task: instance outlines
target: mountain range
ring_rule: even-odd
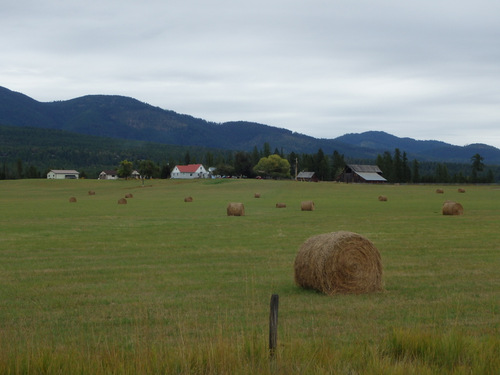
[[[22,94],[0,86],[0,125],[46,129],[57,129],[78,134],[118,139],[143,141],[182,146],[199,146],[227,150],[251,151],[268,143],[272,150],[277,149],[286,153],[315,153],[321,148],[325,154],[332,154],[334,149],[349,159],[364,160],[374,160],[378,155],[388,151],[392,153],[397,148],[406,153],[409,160],[466,163],[470,163],[472,155],[481,154],[486,165],[500,165],[500,149],[484,144],[473,144],[465,146],[456,146],[435,140],[421,141],[409,138],[400,138],[381,131],[371,131],[358,134],[346,134],[334,139],[319,139],[285,129],[252,122],[239,121],[220,123],[216,123],[152,106],[129,97],[109,95],[90,95],[64,101],[40,102]]]

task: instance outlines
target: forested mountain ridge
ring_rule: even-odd
[[[483,156],[486,164],[500,164],[500,150],[491,146],[475,144],[463,147],[455,146],[438,141],[417,141],[410,138],[399,138],[383,132],[367,132],[359,134],[349,134],[333,139],[319,139],[285,129],[251,122],[236,121],[219,124],[150,105],[128,97],[108,95],[89,95],[65,101],[41,103],[23,94],[0,87],[0,125],[54,129],[69,131],[74,133],[126,140],[135,140],[182,146],[199,146],[218,149],[250,151],[255,147],[260,147],[265,143],[285,153],[315,153],[321,148],[326,154],[332,154],[335,150],[351,159],[368,159],[375,160],[378,154],[398,148],[405,152],[410,160],[469,163],[472,155],[478,153]]]

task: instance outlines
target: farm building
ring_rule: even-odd
[[[186,165],[176,165],[171,173],[171,178],[176,179],[188,179],[205,178],[209,178],[209,174],[202,164],[190,164]]]
[[[98,179],[105,180],[111,180],[118,179],[118,176],[117,171],[113,170],[103,170],[99,175]]]
[[[352,183],[361,183],[365,182],[370,183],[380,183],[388,181],[382,176],[382,172],[378,166],[374,165],[366,165],[348,164],[337,179],[339,182]]]
[[[79,172],[75,170],[50,170],[47,174],[47,179],[78,179],[79,177]]]
[[[297,176],[296,180],[298,181],[317,182],[319,181],[318,177],[316,176],[315,172],[300,172]]]

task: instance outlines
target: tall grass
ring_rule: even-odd
[[[500,190],[495,186],[468,186],[466,194],[457,194],[456,187],[444,186],[445,194],[435,194],[432,186],[353,185],[280,181],[153,181],[144,187],[137,181],[25,181],[0,181],[0,329],[0,373],[15,374],[37,373],[124,374],[146,373],[213,374],[284,373],[319,374],[498,373],[500,365],[496,355],[500,346],[498,276],[500,241]],[[384,267],[385,292],[360,296],[342,295],[330,297],[298,288],[293,282],[293,260],[300,246],[310,235],[346,229],[367,236],[380,250]],[[281,295],[277,360],[270,362],[267,349],[268,302],[272,293]],[[466,213],[459,217],[444,217],[439,210],[444,199],[459,200]],[[226,217],[225,208],[229,201],[244,202],[246,217]],[[300,212],[301,200],[314,200],[316,211]],[[117,200],[132,191],[134,197],[125,205],[117,205]],[[287,209],[275,209],[275,202],[287,202]],[[388,202],[378,202],[377,195],[387,195]],[[183,201],[188,194],[195,199],[191,204]],[[78,203],[68,203],[69,196],[77,196]],[[87,196],[87,190],[96,190],[96,196]]]

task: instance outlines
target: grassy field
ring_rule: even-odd
[[[362,185],[255,180],[146,181],[144,187],[140,181],[54,180],[0,181],[0,374],[117,374],[156,373],[203,374],[338,374],[498,374],[500,370],[500,186],[464,186],[466,193],[457,193],[458,186],[424,186]],[[293,263],[299,247],[309,236],[342,230],[356,232],[369,238],[382,253],[384,292],[372,294],[327,296],[295,286],[293,279]],[[269,302],[272,294],[280,294],[278,348],[276,360],[268,360],[268,334]],[[464,207],[464,216],[442,216],[441,205],[447,199],[459,201]],[[247,213],[242,217],[227,217],[225,208],[229,202],[243,202]],[[316,208],[313,212],[300,211],[301,200],[314,200]],[[127,193],[134,194],[125,206],[116,204]],[[286,202],[287,208],[275,209],[276,202]],[[387,195],[388,202],[378,202],[378,195]],[[194,197],[193,203],[184,203],[186,195]],[[435,194],[436,187],[443,187],[445,194]],[[77,203],[68,203],[71,196],[77,197]]]

